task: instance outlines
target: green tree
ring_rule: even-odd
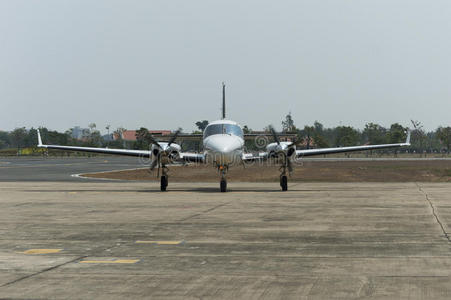
[[[291,112],[289,112],[286,116],[284,121],[282,121],[282,131],[285,132],[295,132],[296,130],[296,126],[295,128],[294,122],[291,115]]]
[[[388,143],[397,143],[404,142],[406,138],[406,132],[407,128],[404,127],[398,123],[395,123],[390,126],[390,129],[387,134],[388,138]]]
[[[17,128],[12,131],[10,135],[10,137],[12,144],[13,147],[17,147],[19,149],[24,146],[24,143],[28,133],[25,127],[20,127],[22,128]]]
[[[68,145],[68,142],[70,138],[67,134],[58,132],[59,131],[53,131],[49,130],[45,127],[40,127],[39,129],[40,131],[42,140],[44,144],[66,145]]]
[[[314,143],[317,148],[325,148],[330,147],[329,144],[323,135],[319,134],[315,132],[313,136]]]
[[[6,148],[10,147],[11,142],[10,140],[10,136],[8,132],[4,131],[0,131],[0,149]]]
[[[24,145],[27,147],[33,147],[37,145],[38,141],[37,135],[37,131],[36,129],[32,127],[30,130],[29,129],[26,138],[25,136]]]
[[[414,129],[411,134],[412,134],[412,147],[413,147],[415,151],[419,152],[421,156],[425,149],[425,146],[427,142],[427,137],[423,128],[422,122],[414,120],[411,120]]]
[[[451,137],[451,127],[441,127],[441,126],[436,130],[436,134],[438,138],[445,147],[446,147],[448,155],[450,153]]]
[[[314,143],[317,148],[325,148],[330,147],[330,145],[327,140],[325,136],[325,132],[323,124],[318,121],[315,121],[313,127],[314,127],[313,134],[313,139]]]
[[[315,131],[315,133],[322,135],[324,130],[324,128],[323,124],[318,121],[315,121],[313,126]]]
[[[315,127],[306,125],[304,128],[303,133],[304,131],[305,140],[307,144],[306,146],[308,150],[309,149],[310,149],[312,142],[312,136],[313,136],[315,131]]]
[[[208,120],[204,120],[200,121],[197,121],[195,124],[202,133],[208,125],[209,124]]]
[[[338,146],[350,146],[357,145],[360,139],[360,135],[358,131],[353,128],[349,126],[339,126],[335,129],[337,130],[336,136],[335,143]]]
[[[252,130],[250,128],[249,129],[247,125],[244,125],[242,129],[243,129],[243,133],[246,134],[251,133]]]
[[[150,134],[148,129],[143,127],[140,128],[140,129],[136,131],[136,135],[135,133],[136,139],[135,148],[140,149],[149,149],[150,141]]]
[[[363,135],[366,140],[371,144],[383,144],[387,142],[387,129],[378,124],[374,123],[367,123],[363,131]]]
[[[101,146],[102,144],[102,138],[100,132],[97,130],[95,130],[90,133],[89,143],[93,146]]]

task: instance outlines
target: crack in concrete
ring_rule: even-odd
[[[179,220],[179,222],[182,222],[196,217],[201,215],[212,211],[216,209],[226,205],[230,203],[231,202],[225,202],[227,203],[220,204],[216,206],[201,212]]]
[[[78,261],[87,257],[89,256],[81,256],[66,262],[62,263],[58,265],[47,268],[31,274],[21,277],[12,281],[6,283],[0,286],[0,288],[8,286],[14,284],[18,282],[41,274],[58,268],[65,265]]]
[[[446,231],[443,224],[440,219],[436,212],[435,206],[434,206],[432,202],[429,198],[429,196],[416,181],[415,183],[419,190],[425,197],[431,208],[433,216],[434,216],[442,231],[448,242],[451,242],[451,238],[450,237]]]

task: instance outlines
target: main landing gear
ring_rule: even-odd
[[[168,169],[164,164],[162,167],[162,175],[160,179],[160,190],[162,191],[166,191],[168,184]]]
[[[285,164],[281,166],[280,169],[281,174],[280,175],[280,185],[282,189],[282,191],[287,191],[288,189],[288,182],[287,171],[287,167]]]
[[[282,189],[282,191],[287,191],[288,189],[288,185],[287,187],[288,180],[286,175],[281,175],[280,178],[280,185]]]
[[[227,190],[227,182],[226,178],[227,168],[228,170],[227,166],[218,166],[218,169],[221,173],[220,190],[220,192],[226,192]]]

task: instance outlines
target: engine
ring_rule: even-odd
[[[170,145],[165,142],[161,142],[157,145],[152,145],[151,151],[154,158],[154,159],[159,157],[162,163],[169,163],[179,159],[180,157],[181,146],[175,143],[171,143]]]

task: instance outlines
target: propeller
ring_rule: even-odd
[[[280,145],[280,142],[277,134],[273,126],[271,125],[270,124],[269,129],[271,132],[275,142],[279,145]]]
[[[154,154],[155,156],[156,154],[156,159],[151,162],[150,169],[151,171],[155,169],[156,166],[157,168],[157,177],[159,177],[161,165],[161,156],[163,153],[167,155],[168,155],[171,149],[170,150],[171,143],[172,145],[180,133],[182,128],[178,128],[174,134],[170,139],[167,145],[164,149],[161,145],[152,135],[149,135],[149,140],[150,140],[152,144],[156,145],[161,150]]]
[[[174,142],[180,133],[182,129],[180,128],[178,128],[174,134],[168,142],[168,147]]]
[[[296,143],[298,141],[294,137],[290,144],[287,144],[287,148],[288,148],[287,152],[281,151],[284,160],[284,164],[288,169],[288,170],[290,174],[293,170],[292,162],[291,162],[290,158],[295,152],[295,148],[293,147]],[[272,125],[271,126],[270,124],[269,129],[270,130],[274,140],[277,144],[279,146],[281,145],[280,140],[277,133]]]
[[[277,133],[272,125],[271,126],[270,124],[269,129],[271,132],[274,140],[280,147],[280,140]],[[297,139],[295,138],[294,137],[290,144],[286,144],[287,148],[291,148],[288,151],[289,156],[291,156],[294,152],[294,148],[291,147],[293,146],[297,143]]]
[[[161,145],[159,144],[157,140],[155,140],[153,136],[150,134],[149,134],[148,138],[151,142],[153,144],[157,146],[161,149],[162,149]]]

